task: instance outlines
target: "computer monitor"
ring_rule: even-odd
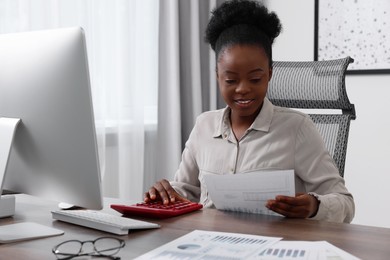
[[[5,175],[3,188],[10,191],[29,194],[90,209],[102,209],[102,203],[101,182],[89,74],[84,33],[81,28],[62,28],[51,30],[6,34],[0,35],[0,117],[13,118],[21,118],[20,122],[16,129]]]

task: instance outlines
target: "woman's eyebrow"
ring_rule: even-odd
[[[257,72],[263,72],[265,71],[261,68],[256,68],[256,69],[249,71],[248,75],[249,74]]]
[[[248,72],[248,74],[256,72],[261,72],[265,71],[261,68],[258,68],[254,69]],[[226,70],[222,73],[229,74],[240,74],[238,73],[233,71],[227,70]]]
[[[233,71],[227,70],[226,70],[222,73],[227,74],[240,74],[238,73]]]
[[[263,73],[265,71],[261,68],[257,68],[252,70],[251,70],[246,74],[250,74],[254,73],[259,72]],[[230,74],[237,75],[240,73],[233,71],[229,70],[225,70],[224,72],[223,70],[223,74],[228,75]]]

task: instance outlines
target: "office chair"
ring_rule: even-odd
[[[347,57],[342,59],[319,61],[275,61],[273,64],[273,74],[269,86],[267,96],[270,101],[275,105],[279,106],[300,109],[315,109],[307,112],[317,127],[325,142],[326,146],[334,160],[339,170],[340,175],[344,178],[344,170],[350,125],[350,121],[356,119],[356,114],[354,105],[350,103],[346,92],[345,83],[345,73],[349,64],[353,62],[353,58]],[[319,113],[318,109],[327,109],[333,113]],[[334,109],[341,112],[335,113]]]

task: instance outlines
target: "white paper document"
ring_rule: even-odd
[[[215,259],[222,260],[283,260],[357,260],[359,259],[325,241],[285,241],[278,237],[272,237],[234,233],[195,230],[181,237],[155,249],[137,258],[139,260],[147,259],[162,260],[160,259],[169,260]]]
[[[344,251],[325,241],[284,241],[282,240],[272,245],[268,248],[264,250],[259,254],[257,259],[266,260],[359,260],[358,258]]]
[[[326,241],[318,241],[320,242],[316,242],[322,247],[325,248],[325,259],[328,260],[360,260],[360,258],[356,257],[345,251],[337,247]]]
[[[135,259],[152,259],[156,260],[161,259],[171,260],[175,259],[180,260],[191,259],[261,259],[256,257],[265,249],[281,239],[281,238],[232,233],[195,230],[173,241],[155,249]]]
[[[208,192],[214,204],[217,209],[224,210],[244,212],[261,214],[280,215],[264,207],[268,199],[274,199],[276,195],[280,195],[295,196],[295,191],[294,170],[282,170],[280,171],[261,171],[242,174],[224,175],[208,174],[204,176]]]
[[[264,250],[259,254],[259,259],[267,259],[271,260],[276,259],[280,260],[285,259],[305,260],[309,259],[318,260],[324,260],[325,253],[324,248],[320,248],[316,246],[313,242],[289,241],[281,241]]]

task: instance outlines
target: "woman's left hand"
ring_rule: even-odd
[[[274,200],[268,200],[265,206],[271,210],[287,217],[294,218],[304,218],[313,217],[317,213],[319,205],[319,201],[313,196],[305,193],[297,193],[295,197],[286,196],[280,195],[276,196]]]

